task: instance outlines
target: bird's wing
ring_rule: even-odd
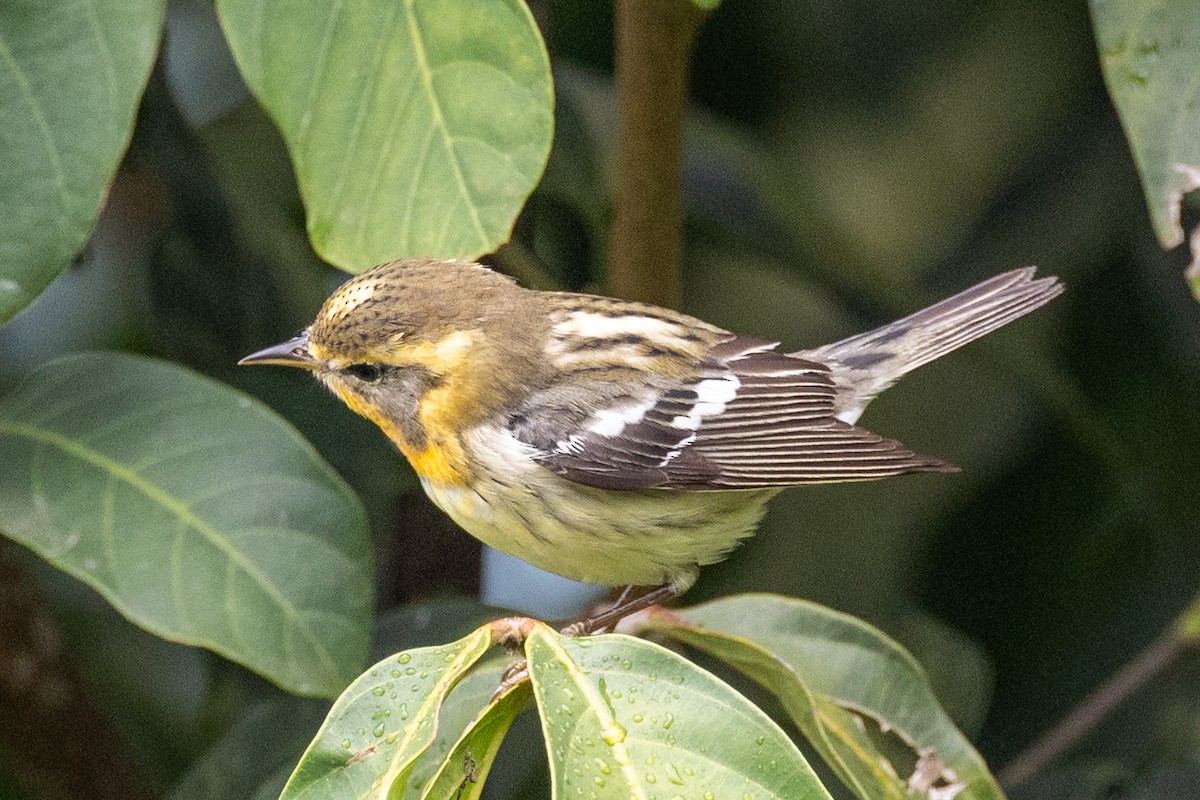
[[[570,387],[571,399],[560,387],[534,397],[509,424],[516,437],[534,448],[534,459],[557,474],[582,484],[609,489],[658,488],[688,490],[754,489],[811,483],[875,479],[913,471],[943,471],[954,469],[939,460],[917,455],[896,442],[842,422],[834,417],[834,385],[826,365],[773,351],[776,343],[733,336],[714,347],[693,376],[654,381],[604,380],[589,386],[576,382]]]

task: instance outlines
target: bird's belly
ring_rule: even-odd
[[[739,540],[752,534],[764,511],[765,504],[778,490],[683,492],[663,490],[619,491],[597,489],[570,482],[528,459],[525,464],[506,463],[503,471],[486,473],[466,486],[441,486],[425,482],[426,492],[457,524],[488,545],[556,574],[592,583],[650,585],[673,582],[682,590],[695,579],[699,566],[721,560]]]

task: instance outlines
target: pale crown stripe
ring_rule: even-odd
[[[330,322],[343,318],[352,311],[370,299],[378,289],[379,284],[375,282],[365,282],[347,286],[335,294],[333,299],[326,311],[326,318]]]

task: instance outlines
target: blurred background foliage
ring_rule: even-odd
[[[739,331],[806,348],[887,321],[993,274],[1029,263],[1065,279],[1066,295],[1013,327],[917,372],[870,408],[863,424],[963,467],[963,473],[800,489],[779,498],[758,535],[722,564],[706,570],[686,603],[736,591],[773,591],[810,598],[867,618],[891,632],[923,660],[944,703],[994,767],[1000,767],[1169,624],[1199,587],[1200,527],[1195,510],[1200,482],[1200,311],[1182,279],[1186,252],[1159,250],[1124,137],[1103,84],[1086,7],[1066,0],[964,3],[881,0],[725,0],[702,27],[692,68],[693,103],[685,133],[685,311]],[[87,252],[38,301],[0,331],[0,391],[24,370],[57,354],[89,348],[119,348],[171,358],[258,396],[298,426],[361,495],[369,510],[377,548],[379,609],[479,590],[479,545],[430,507],[402,459],[375,430],[292,370],[235,370],[235,360],[304,326],[342,274],[322,264],[307,245],[302,208],[281,139],[241,86],[207,2],[176,0],[169,7],[165,46],[142,103],[134,138]],[[178,781],[254,702],[268,702],[278,691],[214,655],[158,641],[124,623],[88,590],[25,557],[28,577],[54,610],[65,655],[157,796]],[[547,174],[493,264],[538,285],[603,291],[613,169],[612,8],[591,0],[533,2],[555,68],[558,128]],[[1012,796],[1046,798],[1200,796],[1200,663],[1193,653],[1125,705],[1048,773]],[[539,778],[509,773],[496,796],[522,796]],[[394,628],[376,646],[381,653],[412,645],[415,633]],[[0,795],[17,797],[11,765],[0,760]]]

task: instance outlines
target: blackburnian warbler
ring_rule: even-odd
[[[820,348],[781,354],[775,342],[738,335],[683,314],[649,305],[597,296],[528,290],[476,263],[414,260],[383,264],[345,283],[327,300],[311,326],[289,341],[250,355],[241,364],[276,364],[306,368],[356,412],[376,423],[407,457],[431,499],[461,527],[486,543],[551,572],[592,583],[660,587],[626,604],[606,620],[681,592],[693,583],[701,566],[723,559],[739,540],[752,534],[771,496],[799,484],[875,479],[910,472],[953,471],[953,467],[854,425],[866,404],[903,375],[1041,306],[1063,290],[1056,278],[1033,279],[1033,267],[1005,273],[897,322]]]

